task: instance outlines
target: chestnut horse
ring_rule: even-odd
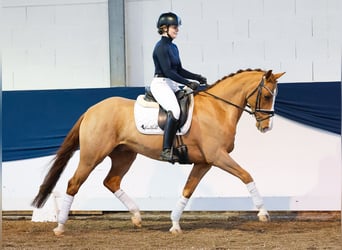
[[[277,81],[284,73],[273,74],[271,70],[267,71],[246,69],[239,71],[223,78],[204,90],[200,91],[194,95],[194,108],[191,126],[188,132],[182,138],[188,149],[189,159],[193,166],[180,198],[171,214],[172,226],[170,230],[173,233],[181,233],[179,222],[180,218],[189,199],[202,178],[213,165],[239,178],[246,186],[258,211],[259,220],[267,222],[270,218],[251,175],[232,159],[229,153],[233,151],[236,126],[244,110],[255,116],[257,129],[262,132],[270,131],[277,86]],[[158,160],[162,147],[162,135],[147,135],[139,133],[136,128],[134,118],[134,100],[117,97],[110,97],[89,108],[79,119],[70,131],[58,151],[53,163],[40,187],[39,192],[31,204],[36,207],[42,207],[45,203],[56,184],[68,162],[76,150],[80,149],[80,159],[77,169],[68,183],[67,190],[62,203],[58,217],[58,225],[54,230],[55,235],[63,234],[73,200],[80,187],[97,165],[103,161],[105,157],[110,156],[112,165],[103,183],[126,207],[133,214],[132,221],[135,226],[141,227],[141,217],[139,208],[133,200],[120,188],[121,181],[138,154],[144,155],[150,158]]]

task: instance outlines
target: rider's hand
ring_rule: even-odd
[[[206,86],[207,84],[207,78],[203,76],[199,76],[198,80],[201,86]]]
[[[193,90],[195,90],[199,87],[199,83],[192,81],[187,84],[187,86]]]

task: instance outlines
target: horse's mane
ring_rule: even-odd
[[[225,76],[218,80],[213,84],[208,87],[207,89],[210,89],[211,88],[220,82],[226,79],[234,76],[241,73],[246,72],[254,71],[261,72],[266,72],[263,70],[258,68],[256,69],[251,69],[250,68],[243,70],[241,69],[237,71],[234,73],[230,73],[230,74]]]

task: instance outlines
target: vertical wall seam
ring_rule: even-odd
[[[201,12],[201,20],[205,19],[204,18],[203,12],[204,14],[203,9],[203,4],[202,0],[200,4]]]
[[[27,25],[28,22],[28,7],[25,7],[25,19]]]
[[[314,74],[314,61],[312,61],[312,69],[311,67],[312,73],[312,81],[314,81],[314,77],[315,79]]]
[[[248,19],[247,33],[247,36],[249,40],[250,38],[250,19]]]

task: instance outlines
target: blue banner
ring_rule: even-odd
[[[3,91],[3,127],[3,161],[7,161],[32,158],[51,155],[55,154],[70,129],[80,116],[92,105],[108,97],[119,96],[134,99],[140,94],[144,93],[144,87],[117,87],[113,88],[87,89],[55,90],[23,91]],[[335,133],[340,135],[341,127],[341,84],[337,82],[326,82],[322,83],[286,83],[279,84],[278,93],[275,105],[275,111],[277,115],[283,116],[289,119]]]

